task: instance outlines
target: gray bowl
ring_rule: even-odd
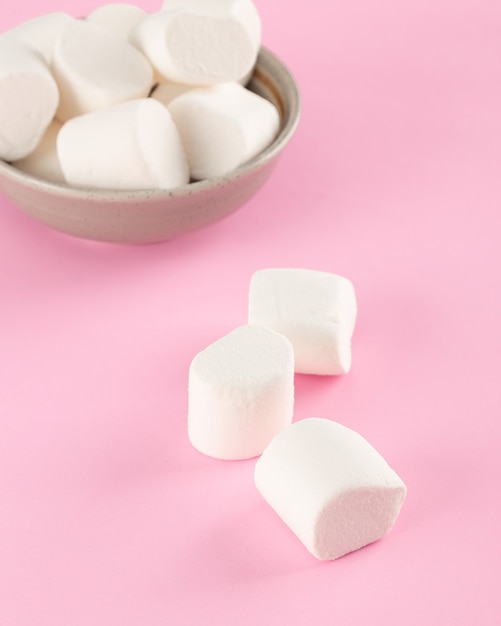
[[[276,56],[266,49],[262,48],[251,80],[248,87],[272,102],[280,112],[281,122],[279,133],[271,145],[250,161],[225,176],[196,182],[171,190],[144,190],[136,191],[84,189],[50,183],[33,177],[0,160],[0,190],[20,209],[37,220],[64,233],[83,238],[120,243],[139,244],[165,241],[217,222],[241,207],[258,191],[270,175],[280,154],[291,138],[298,124],[300,113],[300,98],[298,88],[290,72]]]

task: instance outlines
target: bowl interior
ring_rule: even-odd
[[[7,163],[0,161],[0,189],[18,208],[44,224],[65,233],[84,238],[121,243],[152,243],[170,239],[219,221],[245,204],[269,177],[279,155],[294,133],[300,116],[300,99],[298,87],[291,73],[275,55],[263,47],[260,51],[248,88],[272,102],[279,111],[281,120],[280,130],[272,143],[256,157],[228,174],[217,178],[193,182],[185,186],[168,190],[102,190],[79,188],[47,182],[24,173]]]

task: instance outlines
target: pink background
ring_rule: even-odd
[[[256,0],[264,24],[264,43],[288,64],[302,89],[303,113],[300,127],[267,185],[245,208],[219,224],[169,243],[142,247],[123,247],[73,239],[35,222],[0,197],[0,626],[16,626],[302,625],[492,625],[501,623],[500,373],[501,319],[501,6],[498,0],[369,0],[301,2]],[[360,313],[354,339],[352,373],[339,379],[297,376],[295,420],[314,415],[334,419],[364,434],[408,483],[408,498],[392,533],[381,541],[335,562],[317,562],[267,506],[253,486],[253,462],[217,462],[191,448],[186,436],[187,370],[193,354],[246,320],[248,282],[255,269],[282,266],[322,269],[350,277],[357,291]],[[39,13],[41,2],[17,0],[2,8],[2,30]],[[65,10],[81,16],[99,5],[99,1],[43,2],[43,11]],[[141,5],[151,11],[161,4],[152,0]]]

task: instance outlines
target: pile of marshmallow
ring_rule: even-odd
[[[171,189],[197,180],[223,176],[257,155],[272,142],[279,129],[280,119],[277,109],[268,101],[245,87],[255,65],[261,42],[261,22],[253,0],[165,0],[159,12],[149,13],[134,5],[123,3],[105,4],[81,20],[60,12],[45,14],[0,35],[0,157],[29,174],[49,181],[79,187],[109,189]]]
[[[347,278],[322,271],[274,268],[259,270],[252,276],[249,290],[248,323],[235,329],[197,354],[190,364],[188,392],[188,435],[193,446],[202,453],[218,459],[235,460],[260,456],[255,467],[255,485],[264,498],[313,555],[322,560],[335,559],[380,539],[390,531],[397,518],[406,495],[406,486],[381,455],[358,433],[329,419],[314,417],[293,422],[294,373],[337,375],[349,373],[351,365],[351,341],[357,314],[357,304],[353,285]]]

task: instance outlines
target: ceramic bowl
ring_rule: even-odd
[[[194,182],[172,190],[102,190],[78,188],[46,182],[26,174],[0,160],[0,191],[20,209],[40,222],[65,233],[82,238],[120,243],[140,244],[165,241],[217,222],[241,207],[260,189],[270,175],[280,154],[294,134],[300,115],[300,98],[297,84],[289,71],[279,59],[267,49],[261,48],[252,78],[247,87],[274,103],[280,113],[281,125],[277,137],[262,153],[225,176]]]

